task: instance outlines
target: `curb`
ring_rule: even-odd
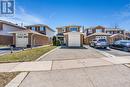
[[[18,75],[8,83],[5,87],[19,87],[22,82],[27,76],[30,72],[23,72]],[[40,61],[40,59],[46,56],[50,53],[54,51],[60,47],[57,47],[52,50],[44,54],[34,61]],[[45,45],[45,47],[46,47],[46,46]]]
[[[19,87],[19,86],[26,77],[28,74],[28,72],[23,72],[21,73],[15,77],[15,78],[11,80],[12,81],[8,83],[5,87]]]
[[[49,54],[59,48],[61,47],[57,47],[52,50],[48,52],[41,56],[37,59],[34,61],[40,61],[41,59]]]

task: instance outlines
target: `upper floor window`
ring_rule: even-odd
[[[40,27],[40,31],[45,31],[45,27]]]
[[[73,32],[77,32],[79,30],[76,28],[70,28],[70,31]]]
[[[96,29],[96,33],[98,33],[102,32],[102,29]]]
[[[88,33],[92,33],[92,29],[88,29]]]
[[[35,31],[35,27],[32,27],[32,30]]]

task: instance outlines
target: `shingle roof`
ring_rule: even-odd
[[[29,29],[25,29],[27,30],[21,30],[10,32],[8,33],[16,33],[20,32],[31,33],[38,35],[44,36],[48,37],[47,36],[37,32]]]
[[[6,21],[2,20],[0,20],[1,23],[9,25],[15,27],[22,29],[25,29],[25,27],[20,26],[11,22]]]
[[[104,33],[94,33],[90,35],[87,37],[94,36],[110,36],[112,34]]]

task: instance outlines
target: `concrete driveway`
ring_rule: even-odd
[[[118,57],[123,56],[130,56],[130,52],[128,52],[117,50],[113,49],[107,50],[103,49],[99,49],[97,50],[103,51],[115,56],[120,56]]]
[[[101,58],[105,56],[99,53],[95,50],[89,47],[85,47],[87,48],[60,48],[49,54],[43,58],[42,57],[41,61],[45,61],[58,60],[64,60],[79,59],[94,58]]]

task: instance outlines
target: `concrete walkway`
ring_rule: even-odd
[[[130,63],[130,58],[129,56],[121,57],[117,57],[107,54],[101,53],[95,50],[90,48],[86,49],[61,49],[59,48],[54,51],[46,55],[41,57],[41,61],[33,62],[14,63],[0,64],[0,72],[6,71],[4,72],[27,71],[20,74],[9,83],[6,87],[130,87],[130,69],[127,67],[123,65],[119,65],[122,64]],[[29,74],[26,72],[31,71]],[[94,53],[94,57],[93,55]]]
[[[95,58],[81,59],[69,60],[53,61],[45,61],[31,62],[15,63],[8,63],[0,64],[0,72],[9,72],[24,71],[45,71],[50,70],[65,69],[69,69],[78,68],[87,67],[102,66],[110,65],[119,64],[123,64],[130,63],[130,58],[128,57],[121,57],[111,58],[106,57],[102,58]]]

